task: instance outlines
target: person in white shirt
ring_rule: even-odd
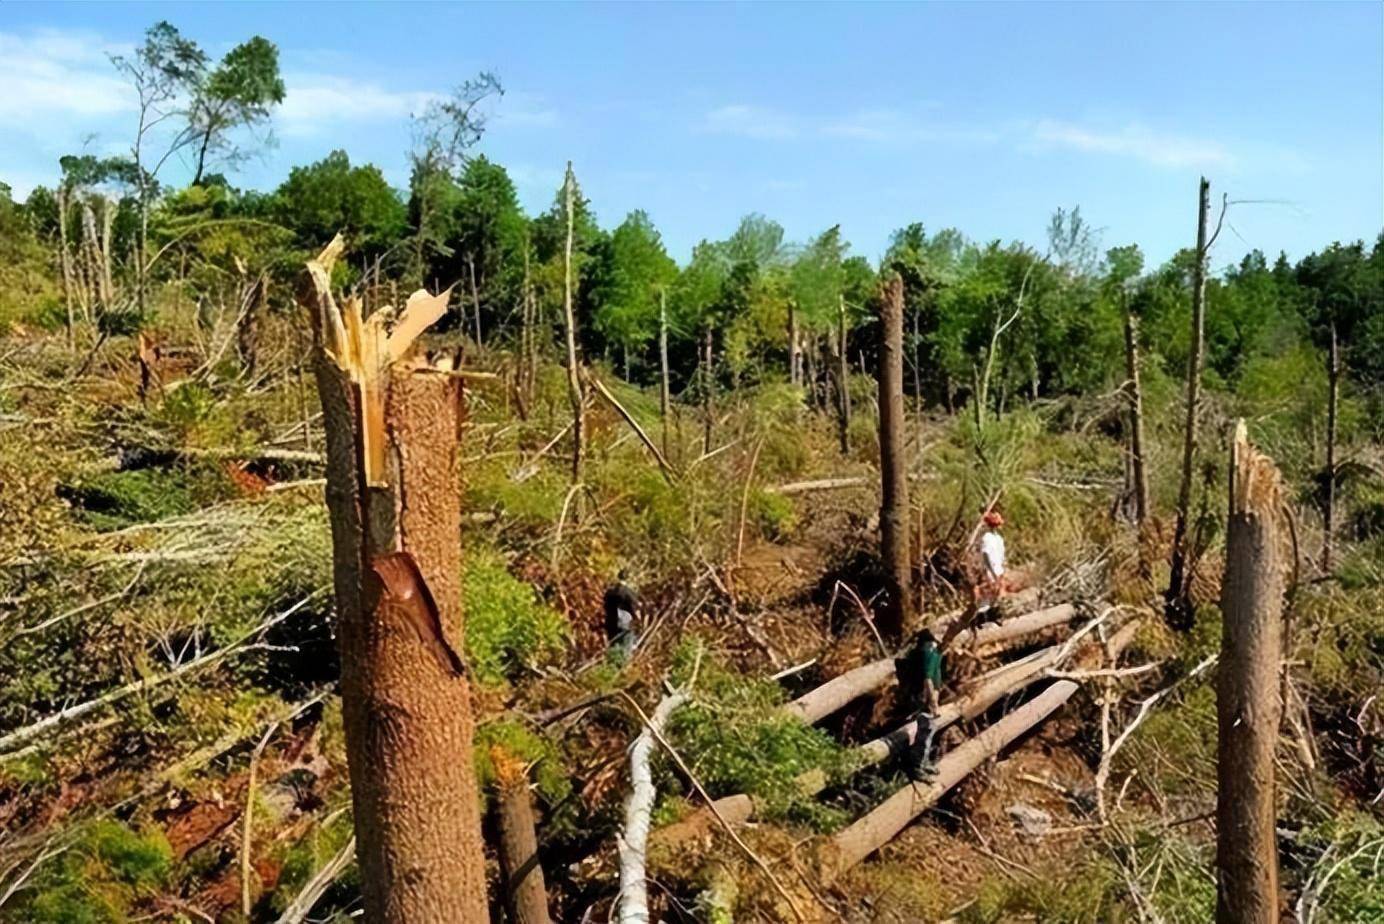
[[[982,581],[977,590],[977,601],[980,606],[993,606],[998,604],[1006,589],[1006,553],[1004,537],[999,532],[1005,523],[1003,517],[997,510],[991,509],[985,513],[983,520],[986,530],[982,535],[980,541],[980,549],[983,568]]]

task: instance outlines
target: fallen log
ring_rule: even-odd
[[[946,754],[937,764],[935,778],[929,783],[912,783],[900,789],[873,810],[831,838],[824,846],[821,862],[822,877],[828,881],[855,865],[889,841],[981,764],[994,756],[1065,703],[1079,687],[1074,681],[1062,680],[1054,683],[1038,696]]]
[[[681,692],[664,697],[630,749],[631,791],[626,801],[624,826],[617,838],[619,873],[618,924],[648,924],[650,917],[648,902],[646,871],[647,842],[656,791],[650,766],[650,758],[656,743],[656,736],[671,714],[687,700],[687,694]]]
[[[831,490],[858,486],[866,483],[866,479],[862,476],[857,476],[793,482],[775,486],[765,487],[765,492],[783,495],[790,495],[822,490]]]
[[[1000,667],[976,679],[967,693],[942,705],[934,721],[934,732],[940,732],[959,721],[969,721],[982,714],[1002,698],[1021,691],[1059,666],[1070,651],[1069,645],[1059,643],[1020,660]],[[911,745],[917,733],[918,723],[916,719],[855,749],[860,769],[881,763]],[[708,809],[700,809],[654,833],[654,841],[660,847],[670,847],[707,836],[713,828],[714,818]],[[743,824],[753,817],[758,808],[752,796],[741,793],[715,800],[715,810],[731,824]],[[1137,634],[1141,620],[1132,619],[1110,637],[1105,647],[1112,664]],[[818,768],[799,774],[795,783],[804,795],[816,795],[830,783],[826,773]]]
[[[850,670],[800,696],[785,707],[786,712],[810,724],[836,712],[855,699],[885,685],[894,678],[894,658],[886,657]],[[971,646],[988,654],[1001,650],[1033,634],[1054,629],[1068,623],[1077,611],[1072,604],[1062,604],[1013,618],[1000,623],[964,630],[955,635],[951,647]]]

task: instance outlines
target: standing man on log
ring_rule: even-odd
[[[1006,566],[1006,543],[1000,532],[1005,522],[1001,512],[992,508],[983,515],[983,523],[986,528],[978,542],[981,561],[981,575],[975,589],[978,610],[988,608],[997,617],[1001,601],[1007,589]]]
[[[905,768],[909,778],[915,782],[926,781],[932,774],[931,752],[935,731],[934,718],[939,710],[940,690],[943,680],[943,656],[933,633],[925,627],[915,635],[909,647],[902,657],[895,659],[895,671],[899,684],[900,698],[906,703],[912,717],[917,719],[917,729],[905,759]]]

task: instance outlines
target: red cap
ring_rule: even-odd
[[[990,527],[995,528],[1000,527],[1004,525],[1004,518],[997,510],[990,510],[985,513],[983,519],[984,524]]]

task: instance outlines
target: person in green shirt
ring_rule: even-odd
[[[905,769],[915,782],[930,777],[932,745],[935,731],[933,721],[939,706],[940,691],[944,674],[944,660],[936,639],[929,629],[925,628],[916,633],[902,657],[895,659],[895,670],[902,700],[916,717],[917,729],[905,758]]]

